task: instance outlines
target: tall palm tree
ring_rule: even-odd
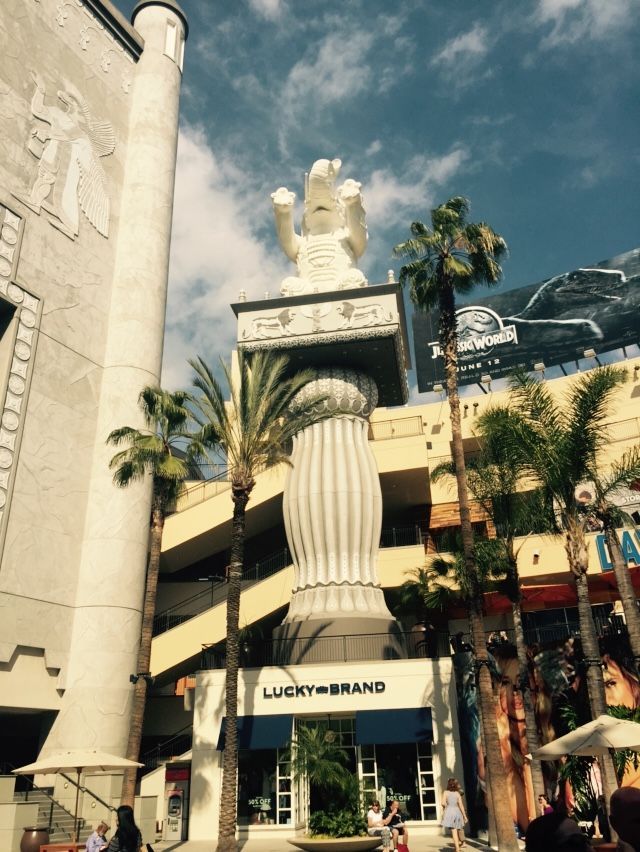
[[[502,561],[503,577],[497,588],[508,597],[511,604],[515,643],[518,659],[520,688],[523,696],[528,752],[535,752],[540,745],[530,685],[529,662],[521,612],[522,592],[518,568],[518,550],[515,539],[523,530],[539,532],[550,527],[541,492],[522,493],[524,476],[521,466],[505,452],[504,444],[493,439],[488,418],[481,416],[476,431],[481,440],[480,455],[467,464],[467,479],[470,492],[492,522],[502,547],[496,555]],[[536,760],[530,765],[534,791],[540,792],[546,790],[540,762]],[[455,476],[455,471],[451,462],[444,462],[431,471],[431,479],[436,482],[446,476]]]
[[[586,676],[591,714],[594,719],[607,711],[596,628],[593,620],[587,583],[588,555],[586,536],[586,513],[576,500],[576,488],[587,480],[600,482],[599,506],[606,506],[606,495],[637,478],[638,455],[633,452],[614,465],[606,479],[602,479],[603,454],[608,445],[607,419],[616,392],[627,376],[623,368],[601,367],[582,376],[561,402],[557,402],[546,384],[520,370],[512,378],[509,406],[495,406],[488,415],[492,420],[492,431],[507,453],[521,465],[525,473],[553,498],[557,521],[564,536],[567,559],[576,585],[581,640],[585,658]],[[601,761],[606,802],[617,785],[612,759],[606,757]],[[623,564],[618,566],[620,573],[629,573]]]
[[[478,690],[484,738],[486,744],[490,811],[496,826],[497,842],[502,852],[515,852],[518,848],[511,818],[502,804],[508,797],[507,784],[500,763],[500,753],[497,727],[495,723],[494,701],[482,612],[482,595],[476,568],[461,426],[457,376],[458,348],[456,313],[456,296],[468,294],[478,285],[496,285],[502,276],[500,260],[508,250],[504,239],[485,223],[468,223],[469,201],[462,197],[455,197],[431,211],[431,228],[420,222],[412,222],[410,239],[394,247],[394,255],[409,260],[400,270],[400,283],[409,283],[411,300],[418,310],[439,309],[439,341],[443,356],[446,387],[449,402],[452,433],[452,453],[455,465],[462,543],[467,572],[476,588],[469,605],[469,618],[478,675]]]
[[[230,402],[226,401],[224,392],[209,366],[200,358],[189,361],[195,372],[193,383],[198,393],[193,398],[196,419],[200,427],[198,438],[202,445],[225,455],[228,465],[233,511],[227,594],[226,633],[226,729],[221,796],[224,807],[220,807],[218,852],[231,852],[236,849],[237,795],[237,724],[239,645],[239,618],[241,583],[244,562],[245,514],[258,472],[281,463],[289,463],[289,444],[298,432],[328,415],[321,412],[323,397],[297,396],[302,389],[316,377],[310,369],[288,376],[288,359],[269,353],[256,353],[251,360],[240,351],[236,378],[227,364],[222,365],[230,393]]]
[[[150,551],[147,568],[140,642],[137,663],[137,674],[149,673],[154,615],[155,611],[162,536],[166,514],[179,495],[188,476],[195,474],[195,467],[180,449],[191,438],[186,429],[191,414],[185,405],[188,394],[182,391],[170,392],[150,386],[143,388],[138,400],[146,428],[141,430],[133,427],[125,426],[111,432],[106,443],[126,447],[114,455],[109,466],[114,471],[113,480],[118,487],[126,488],[133,483],[149,478],[152,485],[152,506],[150,526]],[[147,677],[139,677],[134,687],[134,694],[126,757],[131,760],[138,761],[148,683]],[[124,774],[121,803],[133,806],[136,780],[136,769],[127,769]]]

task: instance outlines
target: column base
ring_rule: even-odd
[[[285,623],[274,629],[272,636],[274,641],[274,665],[293,665],[307,663],[350,662],[362,660],[380,660],[405,659],[408,655],[404,636],[397,621],[391,618],[356,617],[325,617]]]

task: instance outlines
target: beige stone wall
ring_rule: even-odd
[[[0,88],[3,93],[3,129],[0,135],[0,201],[22,219],[24,231],[15,270],[15,282],[41,300],[42,309],[30,389],[22,404],[22,439],[9,506],[5,510],[6,533],[0,573],[0,598],[5,616],[0,621],[3,643],[27,645],[47,649],[47,665],[61,667],[67,653],[77,578],[88,489],[87,476],[91,464],[104,350],[108,325],[112,277],[127,140],[131,77],[135,64],[85,9],[68,3],[60,13],[54,0],[6,0],[0,12]],[[93,120],[110,122],[115,135],[114,153],[99,158],[105,177],[110,209],[108,238],[99,233],[80,211],[79,232],[74,240],[50,224],[56,218],[44,210],[37,214],[24,203],[37,179],[40,161],[29,149],[35,127],[45,134],[53,126],[33,115],[31,106],[38,74],[45,87],[45,108],[63,108],[56,92],[67,89],[82,94]],[[68,168],[67,153],[60,145],[60,174]],[[111,65],[106,73],[100,65],[102,55]]]

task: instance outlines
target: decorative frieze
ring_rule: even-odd
[[[103,21],[96,16],[89,3],[84,0],[33,0],[45,20],[53,28],[64,29],[68,34],[67,43],[85,63],[100,75],[115,76],[121,90],[125,95],[130,91],[133,69],[141,48],[127,35],[127,46],[116,38]]]

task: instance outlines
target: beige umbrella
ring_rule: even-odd
[[[76,772],[77,778],[74,818],[74,842],[77,843],[78,837],[78,822],[77,818],[80,783],[80,776],[83,771],[104,771],[144,765],[112,754],[95,750],[72,750],[49,755],[35,762],[13,770],[13,774],[53,774],[71,772]]]
[[[622,720],[606,715],[602,715],[594,720],[545,745],[532,754],[533,758],[541,760],[551,760],[567,755],[594,756],[607,754],[612,750],[628,749],[640,751],[640,724],[632,721]]]

